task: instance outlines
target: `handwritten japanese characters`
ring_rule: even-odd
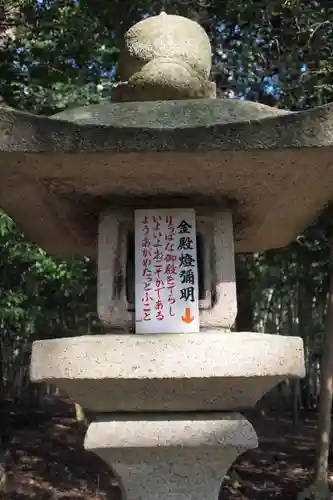
[[[166,333],[199,332],[198,279],[195,215],[194,209],[175,210],[135,210],[135,301],[136,333]]]

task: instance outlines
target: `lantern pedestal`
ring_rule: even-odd
[[[240,454],[257,446],[257,436],[250,423],[236,411],[253,407],[264,394],[285,378],[304,375],[303,343],[301,338],[243,332],[239,333],[221,333],[216,331],[188,334],[102,335],[48,340],[35,342],[32,350],[31,377],[34,382],[52,382],[94,415],[85,437],[85,448],[101,457],[119,477],[126,500],[156,500],[167,499],[212,500],[217,498],[225,474]]]
[[[257,446],[257,436],[251,424],[238,413],[231,414],[217,413],[208,414],[182,413],[163,414],[163,415],[146,414],[142,415],[137,414],[131,418],[127,415],[105,416],[103,420],[92,423],[89,428],[85,440],[85,448],[95,453],[105,461],[118,476],[125,500],[186,500],[211,500],[217,498],[225,475],[232,464],[242,453]]]

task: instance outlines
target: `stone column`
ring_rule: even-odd
[[[105,461],[120,478],[124,500],[212,500],[218,498],[223,478],[230,467],[240,454],[257,446],[257,437],[252,425],[238,413],[230,415],[219,413],[205,415],[199,414],[173,414],[168,415],[133,415],[132,419],[128,416],[109,416],[90,425],[85,440],[85,447],[95,453]]]

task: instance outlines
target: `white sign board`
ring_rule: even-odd
[[[197,255],[195,213],[193,209],[135,210],[135,305],[136,333],[174,333],[199,332],[198,264]]]

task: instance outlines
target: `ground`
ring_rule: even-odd
[[[13,479],[12,490],[8,498],[26,500],[31,498],[42,499],[82,499],[98,499],[120,500],[120,492],[116,481],[109,472],[106,466],[94,455],[83,450],[84,431],[74,422],[72,414],[66,416],[40,417],[21,424],[18,418],[10,428],[11,469]],[[296,431],[287,415],[279,419],[257,415],[251,416],[251,420],[258,432],[260,443],[259,449],[244,454],[237,463],[236,471],[239,482],[229,480],[222,489],[220,500],[248,500],[295,499],[297,493],[310,483],[314,456],[314,446],[316,431],[316,414],[303,414]]]

